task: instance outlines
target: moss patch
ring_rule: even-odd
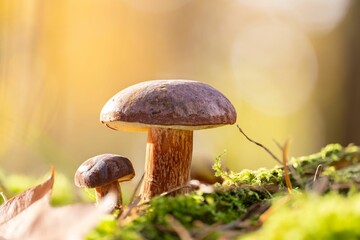
[[[359,147],[351,145],[346,147],[336,144],[331,144],[322,149],[319,153],[292,159],[288,162],[292,170],[290,176],[296,190],[295,194],[289,195],[286,190],[282,166],[271,169],[245,170],[240,172],[224,171],[221,165],[221,155],[216,159],[213,167],[215,175],[224,179],[222,184],[216,184],[212,193],[204,193],[199,190],[186,195],[182,195],[174,197],[156,197],[147,205],[139,209],[134,208],[132,212],[127,218],[118,220],[113,215],[105,219],[88,235],[88,239],[180,239],[181,231],[196,239],[218,239],[221,235],[229,238],[262,239],[320,239],[349,239],[359,239],[358,223],[360,216],[360,194],[352,194],[358,192],[360,171],[359,158],[360,154]],[[261,216],[270,215],[258,232],[247,234],[262,226]],[[270,203],[274,203],[270,211],[263,215]],[[176,226],[173,219],[180,225],[180,229]],[[285,205],[283,200],[276,199],[287,199]],[[349,222],[347,226],[342,225]]]
[[[300,239],[324,239],[328,240],[349,239],[360,239],[360,230],[359,226],[360,220],[360,194],[356,194],[348,197],[341,195],[332,193],[325,196],[321,196],[312,194],[303,194],[290,198],[284,205],[284,201],[274,201],[274,208],[278,209],[266,220],[262,228],[258,231],[248,235],[237,238],[242,240],[261,239],[275,240]]]

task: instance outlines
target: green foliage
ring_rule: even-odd
[[[228,223],[237,219],[243,215],[252,204],[263,201],[271,197],[267,192],[251,190],[244,188],[239,189],[235,188],[228,188],[226,189],[219,189],[212,193],[205,194],[199,191],[188,195],[182,195],[175,197],[157,197],[152,199],[149,206],[145,211],[144,214],[139,216],[129,223],[119,225],[118,228],[114,228],[115,218],[113,221],[105,220],[88,236],[88,239],[98,239],[106,236],[106,239],[141,239],[142,237],[145,239],[180,239],[172,228],[168,221],[168,216],[171,215],[181,223],[186,228],[190,231],[202,231],[198,227],[194,226],[194,221],[201,221],[202,223],[210,225],[215,223],[220,224]]]
[[[40,178],[38,179],[18,174],[10,174],[8,175],[1,172],[0,177],[0,190],[8,199],[38,184],[44,180]],[[60,173],[56,173],[56,180],[52,191],[51,198],[51,204],[56,206],[68,204],[74,202],[75,200],[73,188],[73,184],[66,178],[66,176]],[[3,199],[0,197],[0,204],[3,204]],[[46,177],[49,175],[47,173]]]
[[[318,166],[322,166],[321,176],[329,176],[331,181],[339,182],[360,181],[360,150],[358,146],[351,145],[344,147],[338,144],[329,144],[319,152],[308,156],[304,156],[296,158],[291,158],[289,162],[298,178],[296,180],[294,174],[290,176],[295,187],[303,187],[308,183],[313,181],[313,178]],[[220,177],[224,180],[223,186],[243,185],[244,184],[257,185],[276,184],[281,190],[285,185],[283,171],[282,167],[277,167],[270,169],[261,168],[257,170],[251,170],[245,169],[239,172],[225,171],[222,169],[221,158],[224,153],[216,158],[213,167],[215,172],[215,176]],[[352,166],[349,168],[346,166]]]
[[[214,163],[213,168],[215,172],[215,176],[220,177],[224,180],[223,186],[231,186],[241,184],[259,185],[270,184],[277,184],[283,187],[283,171],[281,168],[277,167],[270,169],[261,168],[257,170],[251,170],[245,169],[240,172],[226,171],[222,170],[221,158],[224,153],[216,158]]]
[[[109,240],[115,239],[120,236],[117,236],[115,234],[117,230],[118,226],[116,222],[116,217],[113,215],[106,215],[101,221],[98,225],[96,229],[90,232],[87,237],[88,240],[98,240],[96,239]],[[129,236],[137,233],[133,232],[135,233],[130,232],[127,236],[125,232],[124,235],[123,233],[124,239],[130,239],[128,240],[137,239],[142,239],[140,238],[132,238]]]
[[[355,164],[357,165],[352,165],[351,167],[347,167],[342,169],[336,170],[336,168],[332,166],[326,168],[323,173],[324,176],[327,176],[334,180],[334,182],[340,183],[343,182],[351,183],[354,182],[360,182],[360,164]]]
[[[279,196],[276,191],[285,190],[283,171],[282,167],[276,167],[272,169],[244,170],[240,172],[224,171],[222,167],[221,160],[223,153],[216,158],[213,167],[216,176],[221,177],[224,181],[222,185],[218,184],[213,193],[194,192],[188,195],[183,195],[175,197],[155,197],[143,212],[129,220],[118,221],[114,218],[105,220],[89,235],[88,239],[180,239],[168,220],[169,214],[179,221],[190,233],[197,233],[203,231],[195,224],[198,220],[207,225],[229,223],[243,216],[251,205],[264,201],[275,200],[274,196]],[[347,192],[348,198],[342,197],[338,194],[332,193],[325,197],[315,196],[310,193],[304,193],[306,184],[312,183],[317,169],[320,164],[323,168],[319,173],[319,177],[329,177],[329,184],[342,181],[359,182],[360,175],[359,158],[359,148],[355,146],[342,147],[338,144],[329,144],[318,153],[298,158],[292,158],[290,162],[298,179],[291,175],[292,180],[299,194],[293,194],[291,199],[288,203],[284,204],[276,200],[274,206],[275,212],[266,222],[263,229],[244,238],[247,239],[359,239],[358,225],[360,212],[360,194],[353,194],[358,191],[354,187]],[[222,233],[213,232],[204,239],[218,239]],[[274,185],[276,190],[268,191],[266,186]],[[300,178],[301,183],[297,183]]]
[[[7,191],[10,196],[7,196],[8,198],[12,196],[16,195],[29,188],[39,183],[39,181],[33,178],[24,175],[14,174],[10,174],[12,175],[8,175],[2,179],[2,182]]]
[[[71,203],[73,203],[75,200],[73,183],[69,181],[69,179],[64,175],[60,173],[56,173],[56,181],[54,182],[54,186],[51,195],[51,204],[55,206],[65,205]]]
[[[344,147],[338,144],[330,144],[325,147],[318,153],[307,156],[296,158],[292,158],[289,163],[293,166],[296,173],[300,178],[301,182],[299,184],[303,186],[312,182],[315,174],[319,167],[321,167],[319,177],[327,177],[330,182],[336,183],[347,182],[345,183],[359,182],[360,178],[359,176],[360,170],[360,148],[357,146],[351,145]]]
[[[280,200],[274,203],[276,211],[267,219],[263,226],[259,231],[238,239],[245,240],[257,239],[278,240],[285,240],[289,239],[302,240],[323,239],[321,240],[356,239],[360,239],[360,230],[359,226],[360,220],[360,193],[347,197],[332,193],[325,196],[321,196],[309,194],[297,195],[285,204]]]
[[[301,175],[305,175],[309,173],[313,173],[314,169],[316,169],[320,164],[324,167],[333,166],[342,161],[348,163],[348,165],[360,162],[359,161],[360,155],[360,150],[358,146],[351,145],[344,147],[339,144],[330,144],[325,147],[319,152],[311,155],[295,158],[290,158],[290,164],[296,169],[297,173]]]

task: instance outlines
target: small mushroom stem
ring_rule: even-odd
[[[152,197],[188,184],[190,177],[190,173],[192,156],[193,136],[193,132],[188,130],[183,130],[164,128],[149,128],[148,133],[146,152],[145,169],[144,181],[140,191],[142,201],[149,201]],[[175,193],[184,193],[188,192],[188,188],[182,188]]]
[[[109,192],[113,192],[116,193],[116,198],[114,202],[114,206],[110,207],[113,208],[110,210],[114,210],[116,208],[122,209],[122,198],[121,189],[118,181],[114,181],[106,185],[104,185],[100,187],[95,188],[96,198],[96,202],[99,203]]]

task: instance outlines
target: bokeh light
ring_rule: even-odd
[[[290,1],[284,0],[262,1],[238,0],[239,3],[253,7],[267,12],[279,14],[289,18],[290,21],[293,21],[305,28],[313,31],[317,31],[326,32],[332,29],[342,20],[351,4],[351,0],[296,0]]]
[[[236,77],[235,78],[240,97],[252,104],[255,107],[269,114],[279,115],[292,113],[297,110],[307,100],[315,85],[317,80],[317,60],[313,48],[305,36],[299,31],[283,23],[271,19],[252,23],[242,30],[235,41],[232,58],[234,72]]]
[[[128,4],[135,9],[141,11],[149,13],[161,13],[169,11],[173,11],[185,5],[190,1],[188,0],[121,0]]]

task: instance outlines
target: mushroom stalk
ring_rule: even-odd
[[[118,181],[115,181],[108,184],[104,185],[100,187],[95,188],[96,202],[99,203],[109,192],[113,192],[116,194],[116,198],[114,202],[115,204],[111,207],[113,208],[112,211],[115,208],[121,209],[122,207],[122,196],[120,186]]]
[[[190,177],[191,162],[192,156],[193,135],[193,131],[164,128],[149,128],[148,133],[146,152],[145,170],[144,181],[140,192],[142,201],[147,201],[153,197],[160,194],[188,184]],[[184,193],[188,192],[188,188],[182,188],[175,192],[180,193]]]

